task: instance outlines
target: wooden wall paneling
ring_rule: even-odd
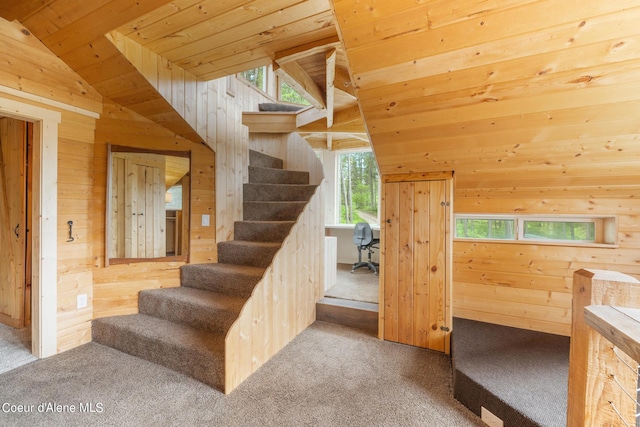
[[[432,266],[440,267],[432,253],[435,249],[430,246],[437,243],[431,240],[430,228],[432,223],[436,223],[436,218],[431,219],[430,204],[430,182],[415,182],[415,188],[416,196],[414,202],[412,223],[415,224],[412,236],[414,250],[412,262],[413,268],[413,316],[415,320],[415,326],[413,332],[413,342],[416,346],[428,347],[430,339],[433,341],[431,328],[434,309],[431,298],[438,298],[438,295],[431,294],[430,289],[432,277],[431,270]],[[433,232],[434,237],[439,235]],[[437,213],[433,212],[434,217]]]
[[[144,46],[116,31],[112,31],[107,36],[121,52],[159,93],[199,136],[205,143],[210,144],[207,140],[207,117],[206,82],[199,82],[195,75],[176,65]]]
[[[34,167],[34,212],[41,212],[40,219],[31,225],[35,237],[34,254],[42,251],[39,266],[34,266],[34,279],[33,297],[36,308],[33,318],[34,355],[48,356],[88,341],[90,337],[91,295],[91,266],[91,243],[87,236],[91,236],[92,202],[87,196],[87,189],[91,184],[91,167],[93,152],[95,118],[102,109],[101,96],[19,24],[0,20],[0,39],[6,62],[3,71],[3,107],[15,100],[18,106],[13,111],[35,119],[34,134],[34,164],[40,165],[40,169]],[[89,295],[89,307],[79,310],[65,302],[57,301],[57,294],[67,301],[82,293]],[[67,242],[68,232],[66,221],[73,216],[75,220],[74,242]],[[53,221],[55,229],[49,229],[45,221]],[[56,203],[57,211],[48,204],[52,201]]]
[[[101,207],[100,212],[93,214],[94,224],[93,244],[94,304],[94,317],[133,313],[137,312],[137,294],[140,290],[164,287],[174,287],[179,285],[179,269],[183,262],[150,262],[114,265],[104,268],[105,246],[104,248],[105,200],[107,152],[106,147],[108,143],[119,145],[150,149],[191,151],[191,210],[183,211],[190,226],[189,243],[189,262],[213,262],[216,241],[215,234],[215,226],[205,227],[201,226],[201,214],[209,214],[214,220],[215,186],[215,155],[207,146],[191,142],[131,111],[112,102],[105,102],[103,117],[97,122],[94,165],[95,179],[95,205]]]
[[[194,98],[196,103],[196,118],[195,116],[196,130],[200,136],[204,136],[204,140],[207,145],[213,147],[208,129],[209,125],[209,113],[210,109],[209,98],[209,83],[204,81],[197,80],[195,90],[196,90],[196,94]],[[211,110],[215,112],[215,109]]]
[[[102,98],[96,91],[75,75],[68,66],[55,56],[33,35],[23,32],[24,28],[21,24],[14,22],[8,22],[0,17],[0,38],[4,41],[0,46],[0,54],[6,58],[11,58],[11,62],[0,71],[2,85],[31,94],[41,96],[49,100],[96,112],[101,111],[101,102]]]
[[[91,320],[93,316],[93,262],[92,258],[93,248],[93,193],[88,189],[93,183],[94,133],[89,130],[96,127],[96,120],[77,113],[63,112],[63,121],[60,126],[58,149],[58,214],[59,218],[58,235],[58,352],[63,351],[91,341]],[[89,304],[86,308],[77,309],[77,296],[81,294],[87,294]],[[73,221],[73,241],[69,242],[69,234],[68,221]],[[73,171],[72,175],[64,171]],[[78,132],[79,128],[87,131]]]
[[[570,288],[573,272],[580,268],[615,269],[636,278],[640,276],[640,271],[635,260],[638,243],[634,238],[637,228],[637,203],[631,195],[634,191],[634,186],[623,185],[603,186],[592,186],[558,187],[499,188],[489,189],[457,188],[456,193],[456,210],[460,212],[482,212],[505,213],[516,211],[545,214],[556,213],[573,213],[577,215],[618,215],[618,247],[598,248],[579,246],[560,246],[460,241],[454,242],[454,309],[457,316],[500,323],[514,326],[566,335],[570,334],[571,299]],[[490,311],[489,307],[472,306],[472,301],[500,302],[504,305],[494,304],[495,312]],[[525,307],[531,308],[525,313]]]
[[[383,327],[379,329],[385,333],[381,338],[391,341],[398,341],[398,325],[399,295],[398,287],[400,235],[399,225],[400,221],[400,183],[386,183],[383,188],[383,194],[381,203],[384,215],[381,219],[385,222],[383,230],[384,237],[382,241],[381,251],[384,261],[382,268],[384,284],[381,288],[381,300],[383,307],[380,311]]]
[[[234,222],[242,219],[242,185],[248,181],[247,170],[249,149],[261,148],[257,150],[284,159],[286,145],[278,138],[272,139],[261,134],[255,134],[249,135],[247,128],[241,124],[241,114],[248,104],[254,111],[259,103],[273,101],[241,80],[236,81],[236,92],[233,96],[228,94],[226,88],[227,78],[209,82],[208,101],[210,110],[215,107],[215,111],[209,111],[209,139],[214,145],[216,153],[216,180],[217,184],[216,209],[216,219],[217,241],[227,241],[233,239],[233,226]],[[267,147],[278,147],[277,151],[267,150]]]
[[[413,240],[414,230],[413,214],[414,208],[414,194],[415,184],[412,182],[403,182],[399,184],[399,206],[398,249],[398,275],[397,282],[398,304],[398,342],[414,345],[414,304],[415,304],[413,283],[414,273],[414,261],[413,257],[414,249],[414,244]],[[385,280],[385,289],[387,284]]]

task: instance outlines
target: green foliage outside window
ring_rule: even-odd
[[[374,155],[370,152],[362,152],[338,155],[338,171],[340,198],[340,213],[339,224],[354,224],[358,222],[367,222],[371,224],[378,224],[379,194],[379,174]]]
[[[567,221],[545,220],[534,220],[511,218],[501,218],[464,217],[455,219],[456,227],[455,236],[459,238],[482,239],[515,240],[519,239],[526,240],[541,240],[575,242],[596,242],[596,225],[594,221]]]
[[[480,219],[458,218],[456,221],[456,237],[465,238],[490,239],[506,239],[511,240],[515,239],[514,231],[515,229],[515,220],[507,219]]]
[[[574,241],[595,242],[595,223],[591,222],[572,222],[550,221],[524,221],[524,237],[530,239],[565,240]]]
[[[265,75],[266,67],[260,67],[244,71],[238,74],[246,80],[258,88],[264,91],[266,87],[265,84]]]
[[[283,81],[281,81],[280,86],[280,100],[283,101],[295,104],[304,105],[310,105],[309,101],[305,98],[293,88]]]

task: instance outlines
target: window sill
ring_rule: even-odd
[[[355,224],[325,224],[325,229],[349,229],[353,230],[355,226]],[[380,226],[377,224],[370,224],[372,230],[380,230]]]
[[[579,247],[594,248],[603,248],[614,249],[619,247],[619,244],[596,243],[566,242],[549,241],[539,240],[512,240],[490,239],[476,239],[454,238],[453,242],[494,243],[506,244],[527,245],[550,246]]]

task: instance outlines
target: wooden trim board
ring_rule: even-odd
[[[57,354],[57,191],[58,125],[61,121],[61,113],[45,109],[21,102],[0,97],[0,115],[26,120],[34,123],[33,183],[32,264],[32,352],[38,359]]]

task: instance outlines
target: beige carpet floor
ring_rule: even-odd
[[[24,413],[0,411],[0,425],[15,426],[308,426],[364,427],[377,426],[463,427],[484,425],[480,419],[452,398],[452,375],[450,359],[444,355],[413,347],[382,341],[365,333],[337,325],[315,322],[228,396],[186,376],[95,343],[90,343],[56,356],[34,362],[0,375],[0,402],[34,408],[34,412]],[[38,412],[41,403],[44,410],[52,407],[52,411]]]
[[[0,373],[12,370],[17,367],[36,360],[31,351],[31,328],[15,329],[5,325],[0,325]]]
[[[325,292],[325,297],[336,298],[377,304],[379,299],[379,277],[369,270],[363,267],[351,273],[351,264],[337,264],[337,271],[336,284]]]

